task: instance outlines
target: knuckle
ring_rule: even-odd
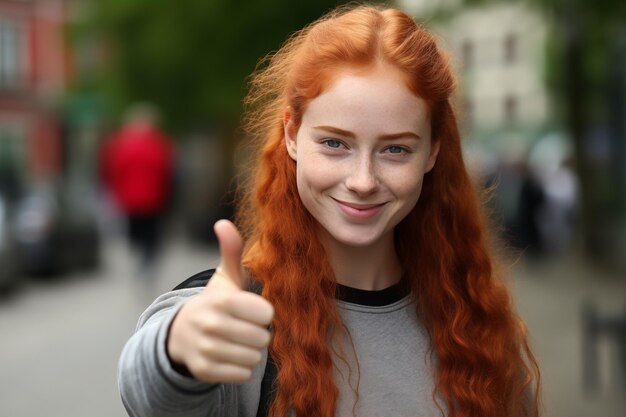
[[[246,381],[251,379],[252,377],[252,369],[247,367],[241,369],[241,375],[242,381]]]
[[[268,312],[269,320],[270,322],[273,318],[275,314],[275,310],[272,304],[268,302]]]
[[[214,340],[205,338],[205,339],[201,341],[198,348],[200,352],[203,356],[210,357],[214,356],[217,350],[218,350],[216,342]]]
[[[271,322],[274,316],[274,308],[271,303],[270,303],[266,300],[262,300],[265,301],[260,312],[260,317],[262,317],[265,325],[266,323],[268,326]]]
[[[269,329],[264,327],[263,332],[265,338],[264,340],[266,344],[266,345],[270,343],[272,338],[272,331]]]
[[[251,363],[254,367],[255,366],[261,363],[263,357],[260,351],[256,351],[256,349],[251,355]]]
[[[221,332],[222,328],[222,318],[217,314],[214,313],[206,315],[202,322],[202,329],[204,333],[211,334],[217,334]]]
[[[215,296],[213,300],[215,307],[222,311],[227,311],[233,308],[236,303],[237,298],[235,292],[225,291],[219,291]]]
[[[202,358],[198,357],[190,361],[187,366],[191,374],[197,378],[203,380],[207,381],[211,381],[214,377],[210,363]]]
[[[270,332],[266,331],[263,336],[262,343],[263,347],[267,347],[270,343],[271,339],[271,335]]]
[[[263,330],[260,331],[256,337],[256,345],[260,348],[264,348],[268,346],[271,340],[271,335],[269,331],[263,329]]]

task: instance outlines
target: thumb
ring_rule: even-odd
[[[215,233],[218,239],[221,256],[221,262],[217,269],[217,273],[222,277],[231,282],[240,289],[244,289],[245,283],[243,277],[241,266],[241,260],[243,248],[242,239],[235,225],[230,221],[222,219],[216,222],[214,226]]]

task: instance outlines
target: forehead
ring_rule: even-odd
[[[430,130],[427,114],[427,106],[425,101],[413,93],[408,87],[402,73],[391,66],[381,66],[370,70],[343,70],[336,75],[326,89],[318,96],[309,102],[303,115],[302,124],[314,126],[318,124],[330,125],[358,133],[372,132],[391,133],[398,130],[414,131],[422,136]]]

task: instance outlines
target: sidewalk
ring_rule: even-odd
[[[623,313],[626,308],[626,277],[591,266],[580,257],[566,257],[539,263],[521,263],[514,267],[514,276],[512,286],[519,312],[528,325],[531,345],[539,361],[542,373],[545,417],[622,417],[626,415],[626,386],[620,385],[617,379],[615,346],[612,341],[601,339],[599,349],[599,387],[595,393],[586,392],[583,388],[582,353],[583,334],[582,319],[582,305],[585,300],[593,301],[600,313]]]

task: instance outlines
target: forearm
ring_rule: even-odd
[[[181,304],[180,296],[166,295],[146,311],[140,322],[138,331],[133,335],[124,348],[120,360],[118,372],[118,381],[123,403],[130,417],[200,417],[229,415],[221,410],[225,403],[234,403],[231,397],[235,394],[229,386],[209,384],[181,374],[172,367],[166,351],[166,339],[169,327]]]

